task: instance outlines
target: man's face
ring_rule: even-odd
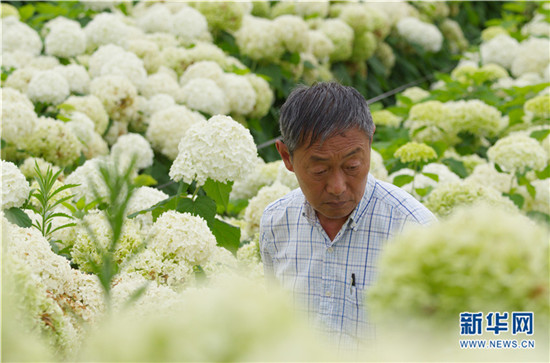
[[[371,139],[362,131],[357,128],[354,128],[329,138],[322,143],[316,142],[310,148],[308,142],[296,149],[291,158],[286,147],[281,141],[276,145],[286,166],[290,171],[294,171],[300,186],[307,200],[315,210],[321,222],[328,219],[333,220],[345,220],[357,206],[363,196],[370,166],[370,155]]]

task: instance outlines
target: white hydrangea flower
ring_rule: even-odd
[[[140,93],[145,97],[149,99],[150,98],[157,94],[163,94],[170,95],[174,99],[178,99],[181,95],[181,89],[177,81],[173,79],[170,75],[164,72],[159,72],[149,76],[140,88]]]
[[[259,191],[256,196],[250,199],[249,203],[244,212],[244,218],[246,225],[243,232],[248,236],[252,236],[259,231],[260,220],[264,210],[268,205],[289,193],[292,189],[278,182],[276,182],[271,185],[262,187]]]
[[[181,139],[192,125],[196,124],[200,124],[204,127],[206,120],[201,114],[190,110],[186,107],[181,105],[177,105],[160,110],[152,114],[146,134],[146,138],[150,141],[152,147],[173,160],[178,156],[178,146]]]
[[[548,54],[550,53],[550,44],[547,39],[534,37],[531,37],[521,42],[517,50],[517,54],[511,66],[511,71],[514,77],[518,77],[526,73],[532,72],[541,75],[548,66],[549,60]]]
[[[110,152],[106,142],[95,130],[95,124],[86,114],[79,112],[74,112],[70,114],[70,121],[66,123],[67,126],[74,134],[83,145],[83,153],[87,159],[102,155],[106,155]]]
[[[57,57],[44,55],[39,56],[31,59],[29,62],[27,66],[36,68],[40,70],[50,70],[60,65],[61,65]]]
[[[3,52],[2,57],[2,62],[3,66],[18,69],[22,68],[28,65],[33,58],[35,58],[33,54],[27,51],[21,50],[16,50],[9,52]]]
[[[223,247],[215,246],[209,258],[201,267],[209,280],[215,279],[219,277],[231,275],[236,275],[240,272],[239,269],[239,264],[236,258],[230,251]]]
[[[524,24],[521,30],[522,35],[527,36],[531,36],[550,37],[550,25],[545,19],[543,14],[539,13],[535,13],[532,19],[528,23]]]
[[[68,105],[70,110],[66,110],[62,108],[61,112],[64,116],[68,116],[73,112],[81,112],[87,115],[94,123],[94,128],[97,133],[101,135],[105,132],[109,123],[109,117],[100,99],[93,95],[88,95],[84,96],[70,96],[62,105]]]
[[[41,53],[42,47],[42,42],[39,35],[36,31],[26,24],[13,17],[8,17],[6,18],[2,18],[2,53],[7,52],[12,52],[17,50],[21,50],[37,56]]]
[[[182,88],[182,100],[189,108],[212,115],[223,114],[227,114],[230,110],[227,98],[224,92],[215,81],[205,78],[194,78],[186,83]]]
[[[120,53],[115,54],[102,65],[99,73],[100,76],[113,75],[121,76],[125,77],[132,82],[137,89],[140,89],[144,86],[147,79],[147,73],[141,59],[133,53],[125,51]]]
[[[445,104],[449,109],[449,123],[456,132],[464,131],[469,132],[475,135],[488,135],[492,136],[496,135],[507,126],[507,120],[503,118],[501,112],[495,107],[489,105],[480,100],[475,99],[473,100],[450,101]]]
[[[92,78],[100,76],[103,65],[116,56],[127,53],[125,49],[117,45],[113,44],[101,45],[97,50],[92,53],[88,61],[88,66],[89,72]]]
[[[30,192],[30,186],[25,177],[16,165],[7,161],[1,160],[2,166],[2,209],[8,209],[12,207],[20,207],[28,199]]]
[[[65,78],[69,85],[70,92],[82,94],[87,94],[89,91],[90,77],[87,70],[83,66],[76,64],[70,64],[68,65],[55,67],[53,71],[58,73]]]
[[[154,95],[145,102],[143,106],[140,110],[144,112],[147,117],[148,118],[158,111],[164,110],[176,105],[174,98],[167,94],[159,93]]]
[[[281,161],[277,161],[266,163],[262,158],[258,157],[254,168],[251,173],[246,174],[244,178],[236,180],[233,185],[230,196],[231,199],[249,199],[256,195],[261,187],[272,184],[277,178]]]
[[[151,41],[156,44],[161,51],[167,48],[178,47],[179,43],[175,36],[173,34],[164,32],[154,32],[156,33],[146,34],[144,37],[145,40]]]
[[[418,10],[412,5],[406,2],[402,1],[396,2],[369,2],[369,6],[374,8],[384,13],[387,17],[391,26],[395,25],[402,19],[412,17],[418,18],[420,15]]]
[[[131,52],[138,56],[143,62],[143,64],[148,74],[152,74],[157,72],[161,66],[162,60],[160,53],[160,49],[158,45],[152,41],[144,39],[132,39],[127,42],[126,49]]]
[[[241,27],[234,34],[236,42],[241,54],[245,55],[256,61],[262,60],[269,61],[275,61],[280,59],[285,49],[278,34],[280,33],[273,21],[266,19],[250,16],[245,16]]]
[[[69,85],[65,77],[52,70],[40,71],[34,75],[28,85],[27,92],[27,97],[34,102],[39,102],[57,105],[63,102],[70,94],[70,90]]]
[[[480,47],[480,51],[482,64],[496,63],[507,69],[511,69],[512,64],[518,53],[519,45],[518,41],[507,34],[501,34],[489,40],[481,43]]]
[[[84,28],[87,39],[87,45],[88,49],[94,49],[99,46],[112,43],[117,45],[124,46],[131,33],[130,27],[122,21],[121,17],[115,14],[104,12],[96,15]]]
[[[399,127],[403,117],[400,117],[388,110],[378,110],[372,112],[372,118],[375,125],[380,126]]]
[[[254,89],[256,94],[256,101],[254,106],[251,112],[249,112],[247,116],[254,118],[261,118],[266,115],[269,111],[273,103],[275,98],[274,93],[269,84],[265,79],[252,73],[247,73],[245,76]]]
[[[181,213],[174,211],[166,211],[155,222],[152,227],[149,234],[150,241],[147,247],[167,259],[171,259],[175,262],[186,262],[191,266],[204,264],[207,261],[216,245],[216,239],[210,230],[205,220],[200,217],[192,215],[188,213]]]
[[[29,137],[33,130],[38,119],[32,104],[25,95],[12,88],[4,88],[2,91],[2,121],[0,124],[0,129],[2,138],[5,142],[13,145],[21,149],[25,149]]]
[[[28,87],[29,82],[30,82],[34,75],[41,70],[35,69],[37,68],[25,66],[24,68],[17,69],[10,74],[7,78],[4,84],[5,87],[9,87],[17,90],[21,92],[26,94]]]
[[[113,120],[127,123],[133,119],[136,115],[137,109],[135,101],[137,94],[136,86],[125,77],[117,75],[108,75],[95,78],[90,83],[90,92],[101,101],[105,110]]]
[[[294,15],[281,15],[274,19],[273,23],[279,31],[278,35],[282,43],[287,50],[292,53],[296,52],[301,53],[306,51],[309,47],[309,38],[308,33],[309,29],[307,24],[301,17]]]
[[[257,149],[249,130],[228,116],[217,115],[210,118],[206,124],[198,123],[191,126],[181,140],[178,147],[179,153],[170,170],[170,179],[177,181],[182,180],[188,184],[196,179],[198,185],[203,185],[208,178],[217,181],[225,182],[231,180],[238,180],[251,171],[256,163],[257,157]]]
[[[189,6],[185,6],[171,17],[173,25],[170,31],[177,36],[177,37],[183,45],[189,45],[205,36],[208,32],[208,23],[204,15],[197,10]]]
[[[325,18],[328,14],[330,6],[330,1],[326,0],[321,0],[317,1],[294,1],[294,9],[297,14],[305,18],[312,16],[317,16],[321,18]]]
[[[224,71],[218,63],[214,61],[198,61],[187,67],[182,75],[179,80],[181,86],[183,86],[193,79],[198,78],[207,78],[212,80],[219,84],[221,83],[222,78],[224,75]]]
[[[524,171],[527,167],[535,170],[542,170],[547,166],[548,160],[548,156],[546,152],[538,142],[537,140],[522,134],[512,134],[498,140],[495,144],[488,149],[487,154],[489,160],[499,165],[504,170],[509,172]]]
[[[308,30],[308,34],[310,46],[308,52],[314,55],[318,59],[323,62],[328,60],[331,54],[334,50],[334,45],[332,41],[326,34],[319,30],[311,29],[313,30]]]
[[[409,118],[405,121],[404,125],[409,129],[409,133],[412,139],[419,142],[437,141],[441,140],[453,145],[458,141],[455,131],[449,121],[451,117],[450,111],[448,105],[439,101],[433,100],[429,100],[412,106],[409,111]]]
[[[77,21],[72,20],[62,17],[58,17],[46,24],[49,31],[44,40],[45,50],[46,54],[62,58],[72,58],[85,52],[87,39],[86,34],[82,29],[80,25]]]
[[[144,169],[152,165],[154,155],[150,143],[144,137],[139,134],[133,133],[129,133],[119,137],[111,149],[111,157],[124,167],[127,166],[132,158],[136,156],[135,167],[138,169]]]
[[[280,160],[276,163],[278,163],[278,169],[277,174],[276,181],[286,186],[292,190],[293,190],[299,187],[299,184],[297,179],[295,173],[288,170],[282,160]]]
[[[420,200],[420,196],[416,191],[416,189],[422,189],[430,187],[434,188],[444,184],[460,182],[460,177],[451,171],[446,165],[438,163],[431,163],[424,166],[421,173],[416,172],[412,169],[404,168],[397,171],[388,176],[388,181],[389,179],[392,183],[396,177],[400,175],[407,175],[414,176],[414,180],[400,187]],[[434,174],[438,176],[438,181],[422,174],[423,173]]]
[[[99,210],[93,210],[86,215],[80,223],[77,229],[76,239],[71,251],[72,261],[78,265],[80,270],[84,272],[95,272],[94,265],[100,266],[102,262],[102,255],[112,244],[113,233],[106,216],[104,212]],[[144,239],[141,233],[137,222],[130,219],[125,219],[121,234],[114,251],[115,262],[120,265],[125,263],[134,254],[144,247]]]
[[[415,87],[409,87],[400,94],[408,98],[412,101],[413,104],[419,103],[429,96],[430,92],[423,89],[419,87],[413,86]],[[402,105],[398,100],[397,102],[398,105]]]
[[[143,186],[134,190],[127,207],[126,212],[126,216],[149,208],[161,201],[167,199],[169,195],[156,188]],[[132,219],[136,220],[139,224],[144,235],[145,234],[149,233],[149,229],[153,224],[152,212],[146,212],[148,213],[140,214]]]
[[[435,25],[427,23],[413,17],[407,17],[400,20],[399,21],[396,26],[400,36],[404,38],[408,41],[419,45],[428,52],[438,52],[441,48],[443,41],[443,36],[440,31]]]
[[[149,33],[162,32],[167,33],[171,32],[173,26],[173,22],[174,18],[169,8],[163,3],[155,3],[146,9],[137,16],[136,20],[136,24],[144,31]]]
[[[115,1],[107,0],[85,0],[81,1],[85,8],[93,10],[97,12],[113,9],[114,6],[123,2],[123,0],[113,0]]]
[[[388,181],[388,172],[384,164],[382,155],[374,149],[371,149],[370,154],[370,166],[369,173],[373,175],[376,179],[384,181]]]
[[[83,148],[82,144],[66,123],[52,118],[42,116],[36,122],[28,141],[28,151],[35,156],[43,157],[46,160],[58,166],[64,167],[72,164],[79,158]]]
[[[55,175],[60,169],[60,168],[41,158],[29,157],[24,160],[24,162],[18,167],[26,178],[31,179],[35,178],[37,175],[35,169],[37,163],[41,171],[46,171],[49,167]]]
[[[166,286],[157,284],[157,281],[150,281],[138,273],[133,272],[131,273],[121,273],[115,278],[111,292],[112,294],[112,306],[114,310],[122,313],[131,310],[134,315],[139,317],[141,314],[145,314],[148,309],[159,309],[165,312],[178,302],[179,294],[172,289]],[[145,286],[145,291],[137,300],[132,302],[131,306],[127,305],[134,293]]]
[[[529,193],[523,185],[519,190],[520,194],[524,196],[525,202],[523,209],[527,211],[536,211],[548,214],[550,214],[550,177],[545,179],[540,179],[534,180],[530,183],[535,189],[535,197],[533,198]]]
[[[238,115],[246,115],[253,111],[256,101],[256,94],[255,90],[249,81],[247,77],[231,73],[225,73],[221,79],[219,84],[224,92],[228,101],[229,108],[229,112]]]
[[[503,193],[508,193],[514,185],[515,177],[508,174],[498,172],[492,163],[484,163],[479,165],[475,166],[472,172],[469,176],[465,178],[465,181],[472,181],[477,183],[483,185],[489,186]]]
[[[102,197],[107,196],[108,192],[107,188],[99,171],[99,166],[106,161],[106,157],[95,157],[97,158],[90,159],[84,162],[84,164],[78,167],[70,174],[65,179],[65,184],[77,184],[78,186],[71,189],[75,195],[74,200],[78,200],[84,196],[86,203],[89,203],[97,198],[94,190]]]
[[[215,29],[224,30],[231,33],[240,28],[244,17],[251,13],[252,5],[249,1],[243,2],[214,2],[206,1],[204,2],[197,2],[192,5],[205,16],[211,29]]]
[[[346,60],[351,57],[353,49],[353,45],[354,33],[352,28],[346,23],[340,19],[336,18],[331,19],[325,19],[320,25],[319,30],[323,32],[332,42],[334,46],[333,50],[330,55],[330,60],[334,62]]]

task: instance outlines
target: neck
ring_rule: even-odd
[[[317,215],[319,219],[321,225],[332,242],[342,227],[345,223],[348,217],[348,216],[341,218],[337,219],[333,219],[327,218],[317,213]]]

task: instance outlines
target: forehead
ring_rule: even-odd
[[[370,150],[370,139],[365,132],[357,128],[353,128],[329,137],[324,140],[319,140],[310,145],[309,139],[300,147],[295,151],[302,157],[308,158],[315,157],[324,157],[328,158],[336,156],[342,156],[357,149],[365,151]]]

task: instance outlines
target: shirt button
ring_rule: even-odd
[[[331,292],[330,291],[326,291],[325,294],[325,296],[330,297],[331,296]]]
[[[327,252],[331,253],[335,250],[331,247],[329,247],[327,250]]]

